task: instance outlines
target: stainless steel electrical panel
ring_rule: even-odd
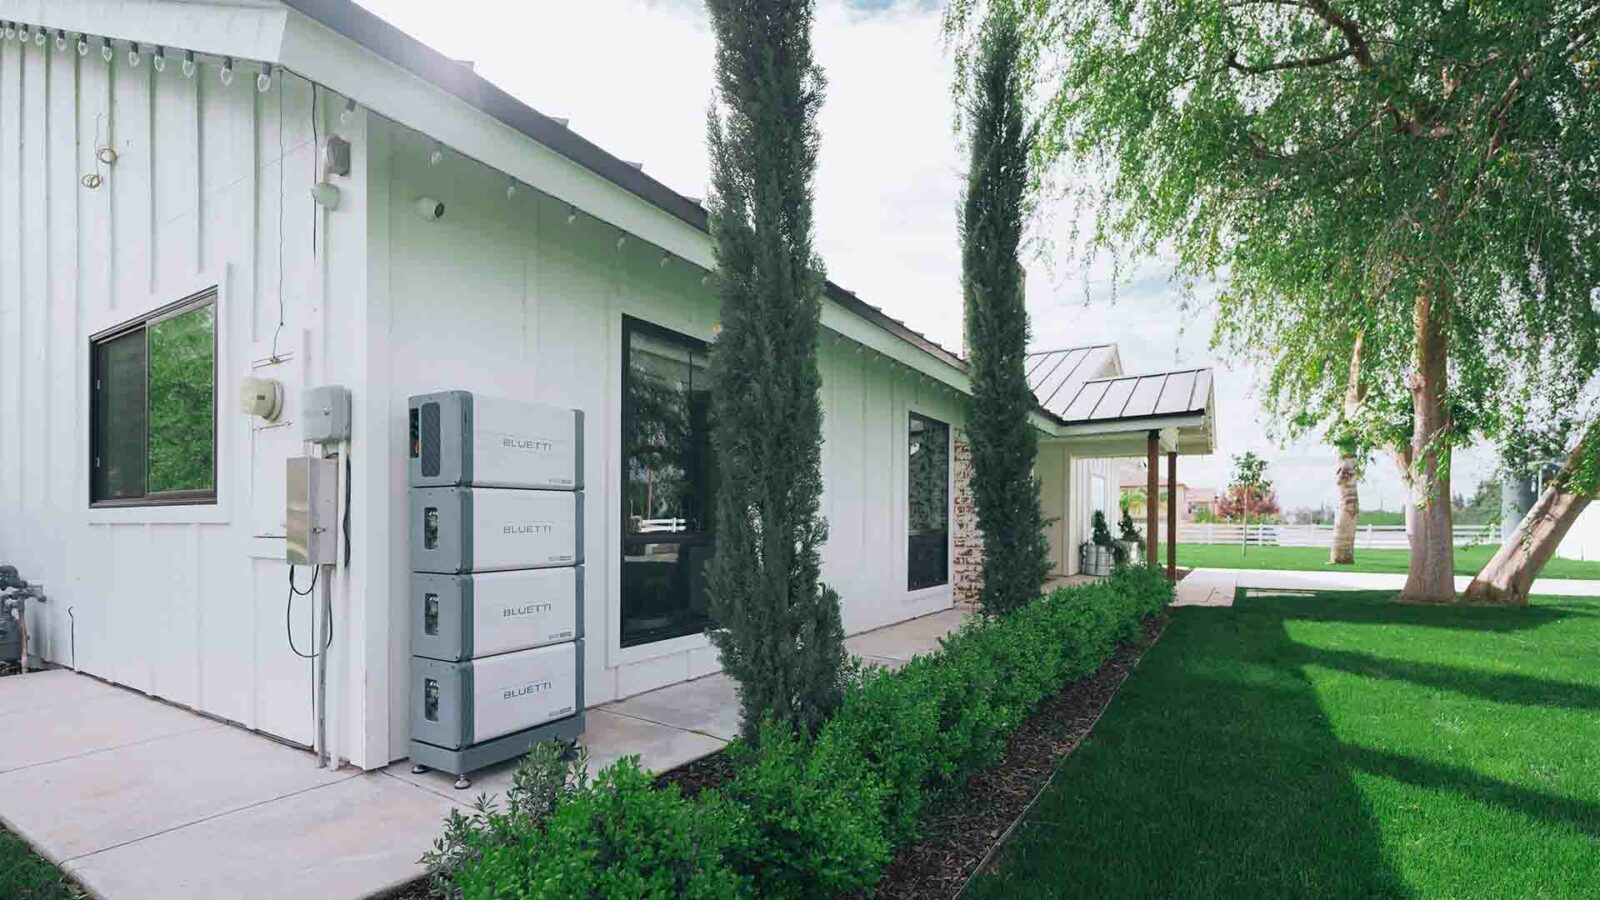
[[[292,457],[287,460],[286,481],[286,561],[292,565],[313,565],[332,564],[336,563],[338,518],[337,475],[338,460],[313,457]]]

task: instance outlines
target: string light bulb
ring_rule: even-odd
[[[114,50],[111,41],[107,38],[102,38],[101,53],[103,60],[108,63],[112,62],[114,55]]]
[[[26,43],[29,37],[28,30],[28,26],[24,24],[20,24],[17,29],[16,36],[17,40],[22,43]]]
[[[256,85],[258,92],[264,93],[271,89],[272,77],[271,75],[272,67],[268,65],[263,67],[256,80]]]
[[[77,49],[80,57],[86,57],[89,51],[90,47],[89,43],[85,35],[80,34],[77,44]]]
[[[437,142],[435,143],[429,157],[430,165],[435,166],[439,165],[443,159],[443,146]]]
[[[140,64],[141,57],[139,45],[137,42],[132,42],[129,47],[128,54],[129,67],[136,67]]]
[[[55,45],[58,52],[64,52],[67,48],[67,40],[65,31],[58,29],[56,33]]]
[[[192,78],[196,70],[196,63],[193,51],[186,51],[181,66],[182,75],[186,78]]]
[[[46,30],[42,28],[35,29],[34,35],[35,45],[39,47],[43,47],[46,45],[48,38]]]
[[[348,99],[345,107],[340,114],[340,121],[341,125],[349,125],[357,109],[357,103],[352,99]]]
[[[506,192],[507,200],[514,199],[517,191],[517,185],[514,178],[508,181]]]
[[[11,39],[15,37],[16,33],[15,24],[9,21],[4,24],[4,34],[7,39]]]
[[[667,267],[670,262],[671,258],[670,254],[664,254],[659,262],[659,266],[663,268]]]
[[[577,218],[577,212],[575,208],[569,205],[569,210],[566,219],[566,224],[570,226],[574,224]]]
[[[159,73],[164,72],[165,66],[165,62],[164,47],[158,46],[153,54],[152,63],[153,68]]]
[[[233,59],[229,57],[225,59],[219,75],[222,86],[231,86],[234,77],[233,66]]]

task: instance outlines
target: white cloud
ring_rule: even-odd
[[[964,166],[952,128],[951,65],[939,28],[940,5],[929,0],[822,0],[818,6],[813,47],[830,83],[820,122],[823,138],[816,189],[817,244],[831,279],[953,350],[960,343],[961,311],[956,217]],[[711,97],[713,41],[702,5],[692,0],[597,0],[509,4],[487,0],[455,0],[443,16],[438,3],[421,0],[363,0],[363,5],[453,58],[473,61],[478,72],[545,114],[570,118],[572,129],[624,159],[645,163],[646,171],[682,193],[702,197],[706,191],[705,113]],[[1115,291],[1104,261],[1085,271],[1065,261],[1055,269],[1036,259],[1029,264],[1028,293],[1036,348],[1116,341],[1129,371],[1204,364],[1217,369],[1218,455],[1181,461],[1180,476],[1189,484],[1221,485],[1226,481],[1229,455],[1251,449],[1268,456],[1285,506],[1313,506],[1334,500],[1332,453],[1308,442],[1280,449],[1269,436],[1246,369],[1234,369],[1209,353],[1210,311],[1180,308],[1168,265],[1150,260],[1135,266]],[[1363,486],[1367,505],[1398,508],[1402,494],[1392,463],[1380,458]],[[1457,461],[1457,491],[1467,492],[1490,468],[1484,453]],[[1071,211],[1045,210],[1050,236],[1059,242],[1070,224],[1053,220]]]

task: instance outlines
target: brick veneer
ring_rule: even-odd
[[[953,484],[954,491],[953,558],[954,596],[959,606],[976,607],[982,587],[983,537],[978,527],[975,503],[971,485],[973,472],[971,445],[964,431],[957,429],[954,436]]]

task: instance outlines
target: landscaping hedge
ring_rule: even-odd
[[[531,799],[512,787],[507,813],[484,807],[471,818],[454,816],[429,863],[439,888],[470,898],[577,897],[809,897],[871,891],[898,846],[916,836],[919,820],[929,804],[960,789],[971,774],[1000,760],[1008,738],[1040,701],[1099,669],[1119,643],[1137,638],[1143,622],[1170,602],[1173,589],[1156,569],[1130,566],[1104,582],[1061,589],[1000,619],[974,619],[942,642],[941,651],[917,657],[899,671],[868,670],[850,687],[840,710],[810,743],[773,726],[763,730],[759,748],[733,745],[734,774],[729,783],[686,800],[674,785],[657,790],[632,757],[615,764],[590,781],[579,770],[552,776],[550,753],[532,755],[517,783],[539,787]]]

